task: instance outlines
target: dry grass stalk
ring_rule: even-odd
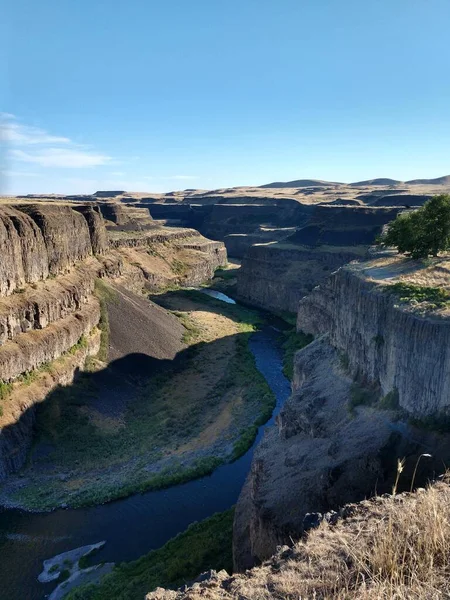
[[[185,592],[164,592],[160,590],[149,595],[150,600],[198,600],[202,599],[257,600],[335,600],[430,600],[450,598],[450,487],[441,481],[419,492],[373,499],[350,507],[348,517],[331,526],[325,522],[309,533],[308,538],[266,563],[245,573],[229,577],[223,574],[219,581],[197,584]]]

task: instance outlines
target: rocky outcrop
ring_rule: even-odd
[[[376,386],[384,396],[395,391],[400,406],[409,413],[417,417],[448,412],[450,408],[450,372],[448,368],[450,361],[450,318],[445,314],[421,314],[414,305],[406,305],[382,283],[390,283],[389,276],[393,276],[402,264],[398,262],[385,265],[374,262],[348,266],[335,273],[319,288],[300,302],[297,325],[299,329],[316,335],[328,331],[332,345],[343,353],[351,376]]]
[[[11,207],[3,204],[0,210],[0,249],[3,253],[0,272],[0,479],[21,467],[31,443],[36,404],[45,399],[53,385],[70,383],[76,370],[82,367],[86,356],[97,352],[99,347],[99,333],[96,327],[100,319],[100,305],[94,293],[95,278],[106,278],[141,292],[143,288],[158,290],[169,285],[198,285],[211,278],[216,267],[226,264],[226,251],[222,242],[211,242],[193,230],[166,229],[157,225],[145,232],[141,226],[144,219],[150,220],[147,210],[125,208],[128,231],[115,226],[107,233],[101,213],[94,204],[63,205],[41,202]],[[141,334],[151,347],[152,334]],[[139,317],[135,325],[137,332],[145,319]],[[135,310],[140,302],[130,300]]]
[[[46,246],[48,258],[48,269],[51,275],[56,275],[66,272],[77,262],[85,259],[92,254],[91,238],[87,222],[83,215],[73,210],[68,206],[48,204],[44,205],[37,204],[19,205],[20,211],[30,216],[39,228]]]
[[[73,208],[84,216],[88,225],[90,235],[92,251],[96,255],[101,255],[106,254],[109,249],[109,243],[104,221],[102,215],[98,206],[94,205],[79,205],[81,206],[74,205]]]
[[[26,287],[21,293],[15,294],[4,299],[0,303],[0,346],[9,340],[14,339],[17,335],[36,329],[43,329],[54,322],[64,318],[80,309],[88,300],[93,293],[95,276],[101,269],[100,265],[94,261],[79,266],[70,274]]]
[[[153,220],[149,212],[148,208],[144,207],[141,208],[133,206],[125,205],[113,202],[100,202],[98,206],[103,216],[108,222],[109,225],[114,224],[117,228],[132,229],[144,229],[152,224]]]
[[[408,422],[399,420],[396,413],[376,406],[362,405],[352,408],[352,399],[356,393],[363,393],[343,367],[341,354],[330,343],[328,336],[323,335],[295,356],[293,392],[277,419],[277,425],[269,429],[256,450],[250,471],[236,507],[233,540],[235,568],[242,571],[270,557],[278,546],[298,537],[315,522],[314,514],[337,510],[341,505],[392,490],[396,475],[397,460],[404,457],[405,465],[400,486],[408,490],[418,457],[425,451],[433,456],[419,465],[415,483],[424,483],[431,474],[442,472],[442,460],[447,460],[450,455],[450,442],[442,436],[412,427]]]
[[[22,467],[25,461],[32,442],[36,408],[57,385],[67,385],[71,384],[79,370],[83,368],[87,357],[98,353],[100,345],[100,333],[97,329],[86,337],[86,343],[77,348],[74,352],[64,355],[52,364],[52,368],[40,371],[29,385],[16,384],[6,402],[2,402],[3,412],[0,418],[0,482]]]
[[[2,381],[12,381],[21,374],[32,371],[44,364],[56,359],[75,345],[83,335],[87,335],[99,322],[100,314],[99,305],[96,299],[92,298],[75,313],[59,320],[41,330],[36,330],[20,334],[13,339],[2,345],[0,351],[0,372]]]
[[[402,286],[449,284],[449,262],[438,258],[431,266],[385,253],[381,257],[362,263],[355,263],[341,268],[299,302],[297,329],[316,335],[316,341],[295,355],[292,395],[281,411],[276,427],[270,428],[254,454],[251,470],[236,508],[234,535],[234,551],[236,567],[241,570],[269,557],[277,545],[299,535],[309,526],[308,513],[329,511],[349,502],[390,490],[396,475],[397,458],[406,458],[406,464],[402,476],[407,485],[411,485],[414,468],[421,454],[427,453],[426,465],[421,463],[415,482],[440,473],[450,457],[450,435],[438,433],[445,425],[448,413],[450,314],[445,304],[439,307],[431,302],[404,299],[389,285],[400,282]]]
[[[49,265],[47,249],[40,229],[30,217],[22,212],[7,206],[0,206],[0,252],[1,256],[0,267],[0,296],[8,295],[21,288],[27,283],[31,283],[47,277],[49,273]]]

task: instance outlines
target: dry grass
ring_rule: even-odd
[[[446,483],[440,482],[415,493],[378,498],[347,507],[343,511],[344,517],[333,526],[324,521],[317,529],[311,531],[307,539],[299,542],[291,549],[284,548],[270,561],[243,574],[230,577],[222,572],[216,580],[195,585],[187,592],[165,592],[158,590],[147,597],[152,600],[178,600],[217,599],[221,598],[247,600],[329,600],[373,600],[377,599],[406,600],[432,600],[450,597],[450,488]]]

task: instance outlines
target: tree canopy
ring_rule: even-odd
[[[450,250],[450,195],[444,194],[435,196],[426,202],[423,207],[411,212],[399,214],[393,222],[389,224],[386,232],[379,238],[379,242],[385,246],[396,247],[400,253],[408,253],[414,258],[425,258],[429,256],[437,256],[439,252]]]

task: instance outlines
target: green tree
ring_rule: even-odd
[[[439,252],[450,250],[450,194],[435,196],[425,203],[424,206],[412,212],[400,214],[388,227],[386,232],[378,239],[382,245],[396,247],[400,253],[410,253],[413,258],[425,258],[430,255],[437,256]]]

